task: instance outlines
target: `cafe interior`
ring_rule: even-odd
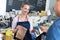
[[[14,34],[12,30],[12,22],[15,17],[21,14],[22,10],[21,12],[21,7],[22,3],[27,2],[31,5],[30,6],[29,14],[28,14],[32,21],[33,31],[31,34],[32,38],[32,40],[45,40],[47,31],[48,31],[49,27],[53,24],[56,19],[57,18],[59,18],[55,15],[54,8],[55,0],[0,0],[0,40],[16,40],[14,38]],[[18,32],[16,35],[16,37],[21,38],[21,40],[23,40],[22,35],[21,37],[22,33],[21,32],[21,36]],[[26,31],[25,30],[24,27],[22,30]]]

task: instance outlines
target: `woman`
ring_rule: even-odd
[[[27,29],[27,30],[26,34],[24,38],[24,40],[33,40],[31,38],[31,34],[30,34],[33,29],[32,24],[32,22],[28,15],[30,7],[31,6],[27,3],[23,3],[21,7],[21,12],[22,10],[21,14],[13,19],[12,26],[13,32],[16,33],[16,31],[22,27],[28,28]],[[17,40],[20,40],[18,39],[15,37]]]

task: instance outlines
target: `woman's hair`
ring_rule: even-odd
[[[23,2],[25,3],[22,3],[21,7],[24,7],[24,5],[31,5],[27,2]]]

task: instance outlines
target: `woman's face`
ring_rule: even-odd
[[[60,0],[57,0],[54,7],[54,10],[57,16],[60,17]]]
[[[22,14],[27,15],[29,12],[30,6],[28,5],[24,5],[22,8],[21,6]]]

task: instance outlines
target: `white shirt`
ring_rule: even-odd
[[[18,20],[18,16],[17,16],[13,19],[12,24],[12,30],[14,30],[17,24]],[[28,20],[30,23],[30,31],[33,30],[32,19],[28,16],[27,15]],[[20,20],[19,18],[19,22],[22,22],[21,18]]]

